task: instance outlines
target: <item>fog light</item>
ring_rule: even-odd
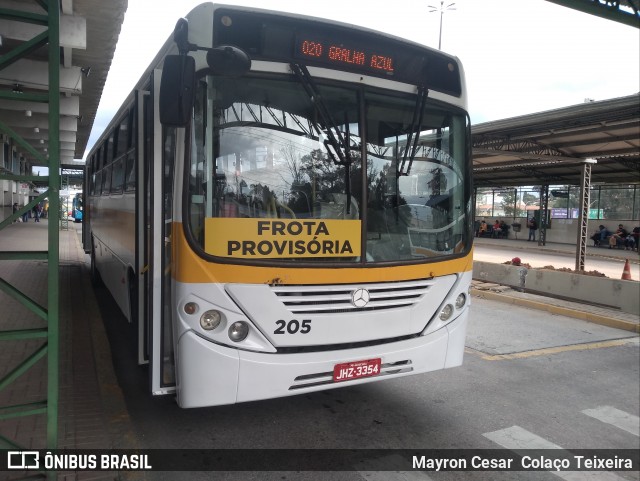
[[[200,319],[200,324],[203,329],[208,330],[212,330],[219,326],[222,320],[222,313],[216,310],[211,310],[204,312]]]
[[[184,312],[190,315],[197,313],[199,309],[197,304],[193,302],[189,302],[184,305]]]
[[[235,342],[240,342],[246,338],[249,332],[249,327],[247,323],[243,321],[237,321],[232,324],[229,328],[228,333],[230,339]]]
[[[458,309],[460,309],[464,307],[466,303],[467,298],[465,293],[460,293],[457,297],[456,299],[455,306]]]
[[[439,316],[441,320],[446,321],[450,318],[453,313],[454,309],[452,305],[451,304],[447,304],[441,311]]]

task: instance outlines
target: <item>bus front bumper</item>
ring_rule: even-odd
[[[294,354],[272,354],[243,351],[212,343],[189,331],[182,336],[177,346],[180,362],[177,366],[177,403],[184,408],[211,406],[273,398],[365,383],[459,366],[462,362],[468,315],[468,307],[454,320],[444,327],[434,332],[408,340],[359,348]],[[381,357],[382,367],[380,375],[341,382],[333,382],[333,368],[338,364]]]

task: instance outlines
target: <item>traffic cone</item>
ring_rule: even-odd
[[[623,280],[632,280],[630,269],[629,261],[628,258],[625,262],[622,275],[621,278]]]

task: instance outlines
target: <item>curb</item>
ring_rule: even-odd
[[[528,299],[524,299],[513,297],[503,293],[499,293],[471,288],[470,291],[473,296],[505,303],[546,311],[550,313],[574,318],[584,320],[609,327],[620,329],[636,333],[640,333],[640,324],[622,320],[617,318],[601,315],[564,307],[547,304],[543,302]]]

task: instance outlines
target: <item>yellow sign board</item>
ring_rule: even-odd
[[[205,218],[205,252],[215,256],[251,259],[278,258],[360,257],[361,245],[361,220],[315,219],[278,219],[256,218]]]

